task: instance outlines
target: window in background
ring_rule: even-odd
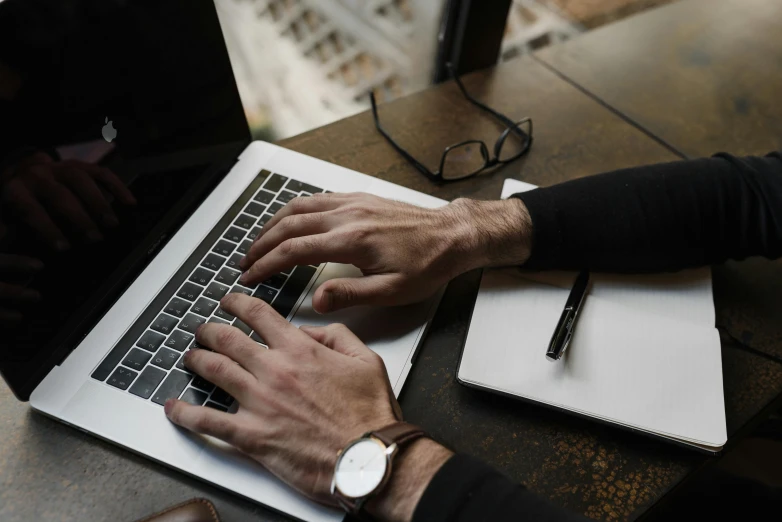
[[[445,0],[215,0],[232,65],[251,129],[255,138],[269,140],[285,138],[365,110],[369,107],[367,93],[373,88],[381,102],[422,89],[431,83],[437,45],[437,32]]]

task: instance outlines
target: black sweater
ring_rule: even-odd
[[[766,157],[736,158],[723,153],[710,158],[627,169],[580,179],[515,195],[523,200],[529,211],[534,229],[532,254],[525,266],[536,269],[588,269],[594,271],[627,272],[670,271],[756,256],[775,258],[782,256],[782,155],[774,153]],[[585,519],[547,503],[485,464],[466,456],[456,455],[449,460],[435,476],[420,500],[414,515],[414,522],[465,521],[568,521]]]

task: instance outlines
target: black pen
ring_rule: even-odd
[[[561,358],[565,352],[570,342],[576,325],[576,321],[585,298],[587,291],[589,280],[589,272],[585,270],[580,272],[576,279],[566,302],[565,307],[559,320],[545,356],[550,360],[555,361]]]

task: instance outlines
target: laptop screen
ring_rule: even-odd
[[[212,0],[0,0],[0,372],[19,398],[26,398],[49,370],[65,358],[231,166],[251,139]]]

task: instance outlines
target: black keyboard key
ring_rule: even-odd
[[[175,297],[169,303],[164,310],[167,313],[171,315],[179,318],[183,317],[189,308],[191,303],[181,298]]]
[[[200,265],[208,269],[215,271],[219,270],[221,266],[222,267],[226,260],[226,258],[210,252],[202,262]]]
[[[315,273],[316,269],[310,266],[297,266],[293,271],[274,302],[272,306],[282,317],[287,318],[312,277]]]
[[[91,375],[91,377],[100,381],[105,380],[124,357],[129,350],[129,346],[124,343],[119,343],[112,349]]]
[[[227,267],[235,269],[240,270],[239,266],[239,262],[244,258],[244,255],[240,253],[236,253],[229,258],[226,264]]]
[[[287,182],[288,178],[278,174],[273,174],[265,183],[263,188],[268,190],[272,192],[278,192],[284,185]]]
[[[245,231],[240,228],[232,226],[224,233],[223,237],[228,240],[233,242],[238,243],[243,239],[245,235]]]
[[[236,251],[242,255],[246,254],[249,249],[252,245],[253,242],[249,240],[244,240],[241,244],[237,249]]]
[[[226,407],[230,407],[234,402],[234,398],[222,389],[218,387],[215,389],[210,398],[210,400],[218,404],[222,405]]]
[[[233,324],[233,326],[237,328],[247,335],[249,336],[253,329],[249,327],[249,326],[239,319],[236,319]]]
[[[240,214],[234,222],[234,225],[245,230],[249,230],[255,224],[256,218],[252,216],[245,214]]]
[[[122,364],[132,369],[137,371],[141,371],[153,355],[145,351],[140,350],[137,348],[133,348],[128,354],[123,361]]]
[[[166,400],[173,398],[178,398],[189,382],[192,376],[177,370],[173,370],[154,394],[151,401],[164,406]]]
[[[255,227],[248,233],[247,238],[249,240],[254,241],[260,233],[261,232],[261,228],[259,227]]]
[[[271,214],[265,214],[260,217],[258,221],[258,226],[259,224],[262,228],[273,216]]]
[[[191,310],[194,313],[202,316],[206,318],[210,317],[218,305],[218,302],[202,297],[194,304]]]
[[[205,391],[208,393],[212,391],[216,386],[199,375],[196,375],[192,382],[192,386]]]
[[[185,402],[198,406],[203,405],[209,395],[199,390],[192,388],[188,388],[183,394],[180,399]]]
[[[268,303],[271,303],[278,292],[271,288],[261,285],[256,290],[253,294],[253,296],[261,299]]]
[[[267,212],[273,215],[274,214],[282,208],[283,208],[284,204],[278,202],[274,202],[268,207]]]
[[[291,192],[287,190],[283,190],[277,195],[276,199],[281,202],[286,203],[290,202],[290,201],[296,197],[297,197],[297,193]]]
[[[141,337],[135,345],[151,352],[156,352],[165,339],[165,336],[153,331],[147,330]]]
[[[208,400],[204,406],[212,408],[223,412],[227,412],[228,410],[227,408],[216,403],[209,401]]]
[[[223,284],[230,285],[234,284],[241,274],[241,272],[225,267],[226,268],[221,269],[215,278],[215,282],[216,281]]]
[[[218,301],[228,293],[229,287],[222,284],[216,282],[212,282],[207,288],[204,293],[204,297]]]
[[[230,293],[242,293],[246,295],[251,296],[253,292],[252,291],[251,289],[246,288],[242,286],[236,285],[231,289]]]
[[[199,326],[205,323],[206,319],[197,315],[190,313],[180,323],[179,327],[189,333],[194,334]]]
[[[212,317],[206,322],[210,323],[221,324],[230,324],[230,322],[226,320],[221,319],[216,317]]]
[[[215,313],[214,315],[219,318],[223,319],[227,321],[232,321],[236,318],[235,317],[227,312],[223,309],[222,308],[218,308]]]
[[[255,217],[259,216],[265,211],[266,206],[255,202],[250,202],[243,211]]]
[[[266,204],[270,203],[274,199],[276,191],[274,193],[262,189],[258,193],[253,199],[259,203]]]
[[[216,253],[226,257],[230,255],[234,250],[236,245],[235,244],[225,240],[219,240],[215,246],[212,251]]]
[[[154,356],[152,359],[152,364],[161,368],[168,370],[172,368],[176,363],[179,358],[180,354],[172,350],[165,348],[161,348]]]
[[[195,337],[191,334],[178,329],[176,329],[169,337],[164,344],[164,346],[168,347],[181,352],[188,347]]]
[[[174,317],[163,314],[160,314],[155,320],[151,326],[152,329],[163,334],[167,335],[173,331],[177,324],[178,320]]]
[[[292,179],[288,181],[288,182],[285,188],[293,192],[307,192],[311,194],[313,193],[322,192],[323,190],[319,188],[297,180]]]
[[[270,287],[276,289],[280,289],[284,284],[287,278],[287,277],[281,274],[275,274],[270,277],[266,280],[262,282],[262,284]]]
[[[108,384],[122,390],[126,390],[139,373],[122,367],[118,367],[110,376],[107,381]]]
[[[144,399],[148,399],[166,375],[164,371],[152,366],[147,366],[130,389],[129,392]]]
[[[192,283],[186,282],[180,289],[177,294],[177,296],[183,299],[190,301],[195,301],[200,294],[203,289],[201,286]]]
[[[206,286],[211,280],[214,277],[215,273],[211,271],[204,268],[197,268],[190,277],[189,280],[192,282],[202,286]]]
[[[264,339],[256,332],[253,332],[250,337],[251,337],[251,339],[257,342],[265,345],[266,343]]]

